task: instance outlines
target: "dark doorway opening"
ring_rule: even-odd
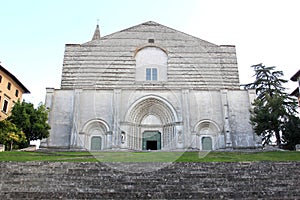
[[[143,133],[142,144],[142,150],[160,150],[161,148],[161,133],[157,131],[146,131]]]
[[[146,144],[147,151],[148,150],[157,150],[157,141],[153,141],[149,140],[151,141],[148,140]]]

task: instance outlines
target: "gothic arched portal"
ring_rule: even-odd
[[[162,149],[176,149],[177,137],[176,122],[178,122],[177,117],[176,111],[170,103],[164,99],[160,97],[151,95],[141,98],[131,105],[130,109],[129,109],[125,119],[128,126],[127,131],[128,137],[127,146],[129,149],[142,150],[142,149],[147,150],[147,142],[154,151],[156,145],[157,150]],[[149,134],[154,136],[152,136],[148,139]]]

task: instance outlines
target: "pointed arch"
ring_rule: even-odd
[[[176,134],[177,136],[176,123],[178,122],[178,118],[177,113],[173,106],[165,99],[159,96],[153,95],[147,95],[137,100],[132,104],[127,112],[125,117],[125,121],[128,126],[127,132],[128,134],[128,147],[131,149],[142,150],[142,145],[144,141],[144,132],[151,132],[157,134],[159,133],[161,139],[157,142],[161,145],[161,149],[176,149]],[[149,119],[149,115],[152,120],[148,120],[152,123],[143,123],[145,119]]]
[[[156,117],[161,116],[166,117],[163,119],[159,118],[163,124],[168,123],[174,122],[178,122],[178,116],[176,111],[172,104],[165,99],[159,96],[155,95],[147,95],[145,96],[140,98],[130,105],[125,117],[125,121],[130,122],[139,123],[149,115],[154,113]],[[164,115],[163,111],[167,111]]]

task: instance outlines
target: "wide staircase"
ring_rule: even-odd
[[[300,199],[300,162],[252,162],[230,163],[115,163],[82,163],[60,162],[0,162],[1,179],[0,182],[0,199],[117,199],[232,199]]]

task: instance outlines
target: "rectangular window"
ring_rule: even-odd
[[[16,88],[15,95],[17,98],[19,94],[19,92]]]
[[[153,81],[157,81],[157,68],[152,68],[152,79]]]
[[[156,81],[158,80],[157,76],[158,78],[157,68],[146,68],[146,80],[149,81]]]
[[[146,68],[146,80],[149,81],[151,80],[151,68]]]
[[[8,105],[8,101],[6,100],[4,100],[2,111],[6,113],[7,113]]]
[[[150,43],[154,43],[154,39],[148,39],[149,44]]]
[[[11,84],[12,83],[8,82],[7,87],[8,90],[12,89],[11,88]]]

